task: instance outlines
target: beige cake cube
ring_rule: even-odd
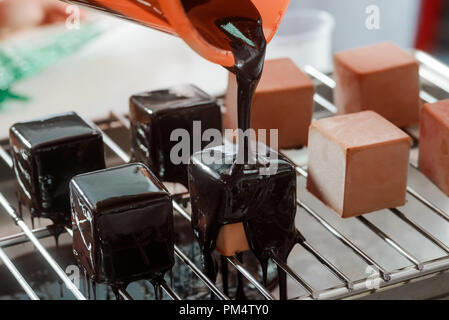
[[[368,110],[375,111],[399,127],[413,126],[419,122],[420,93],[419,64],[413,56],[391,42],[386,42],[370,46],[335,53],[334,60],[335,68],[334,77],[336,81],[335,95],[335,103],[340,115]]]
[[[238,253],[250,250],[243,223],[235,223],[222,226],[217,237],[216,246],[216,250],[223,256],[227,257],[232,256]]]
[[[294,148],[307,145],[308,132],[308,128],[312,120],[315,88],[311,79],[297,67],[295,63],[289,58],[269,60],[267,59],[261,79],[255,93],[251,114],[251,128],[255,130],[263,129],[267,130],[274,129],[278,129],[278,149],[283,149]],[[237,98],[237,84],[236,77],[231,73],[229,73],[228,89],[226,95],[226,111],[223,122],[226,128],[234,130],[238,128]],[[267,145],[276,148],[271,141],[267,141]],[[267,139],[270,137],[267,132]]]
[[[420,149],[419,164],[420,170],[442,190],[445,194],[449,196],[449,99],[432,104],[427,104],[422,108],[421,113],[420,138],[419,145]]]
[[[405,205],[408,166],[411,141],[410,137],[394,125],[373,111],[365,111],[347,115],[337,116],[313,122],[309,132],[309,157],[307,189],[318,198],[344,218],[352,217],[387,208]]]

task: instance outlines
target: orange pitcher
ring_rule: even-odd
[[[193,49],[199,54],[208,60],[226,67],[230,67],[234,65],[234,57],[232,52],[226,49],[218,47],[205,39],[192,24],[187,15],[184,6],[184,0],[64,0],[68,2],[81,5],[107,12],[125,19],[130,20],[155,29],[179,36]],[[259,12],[262,19],[265,37],[268,42],[273,38],[282,20],[284,14],[288,7],[290,0],[251,0],[252,4],[256,7]],[[211,0],[198,0],[193,3],[206,3]],[[238,8],[233,8],[233,12],[238,12]],[[221,0],[223,5],[228,0]]]

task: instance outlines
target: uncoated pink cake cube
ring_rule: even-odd
[[[407,134],[373,111],[362,112],[319,120],[312,123],[309,134],[309,156],[307,189],[318,198],[344,218],[352,217],[387,208],[405,205],[409,154],[411,139]]]

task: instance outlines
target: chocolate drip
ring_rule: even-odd
[[[247,299],[244,292],[244,286],[243,277],[241,273],[239,271],[237,274],[237,285],[236,300],[247,300]],[[239,262],[243,263],[243,255],[242,253],[238,253],[237,256],[237,258]]]
[[[57,280],[58,284],[60,293],[60,298],[63,298],[64,297],[63,290],[63,281],[60,279]]]
[[[279,266],[277,266],[278,278],[279,286],[279,290],[280,300],[287,300],[287,285],[286,272],[282,270]]]
[[[224,18],[216,21],[217,26],[230,38],[229,44],[234,54],[235,60],[235,66],[229,70],[236,75],[238,86],[238,126],[240,130],[239,134],[245,133],[250,128],[251,118],[251,110],[254,94],[262,74],[264,63],[266,48],[266,41],[263,33],[262,22],[260,17],[256,19],[240,18]],[[251,150],[249,147],[249,137],[244,135],[239,137],[239,155],[238,159],[243,159],[246,164],[252,157],[250,154]]]
[[[88,298],[88,300],[91,300],[91,282],[89,277],[87,273],[85,273],[85,280],[87,284]]]
[[[21,213],[24,205],[31,214],[33,229],[35,225],[35,219],[47,218],[52,220],[55,225],[70,225],[70,209],[69,182],[75,175],[100,169],[105,168],[104,149],[101,133],[74,112],[70,112],[44,118],[14,124],[10,129],[10,142],[17,181],[17,188],[18,198],[20,202],[19,209]]]
[[[93,294],[93,299],[96,300],[97,300],[96,291],[96,282],[91,279],[91,282]]]
[[[184,0],[184,7],[193,24],[206,40],[220,48],[233,51],[236,65],[228,69],[236,75],[238,86],[238,115],[239,139],[237,154],[233,165],[220,167],[220,180],[232,188],[231,197],[235,198],[231,203],[232,208],[222,209],[229,214],[225,217],[211,215],[207,217],[207,230],[202,235],[200,221],[193,221],[193,227],[199,231],[200,242],[203,252],[204,269],[209,278],[215,281],[217,273],[216,263],[212,255],[218,234],[222,226],[229,223],[243,222],[250,247],[262,265],[263,280],[266,285],[268,260],[274,256],[285,262],[297,239],[294,227],[294,216],[296,212],[296,179],[290,164],[284,165],[284,173],[277,177],[254,177],[250,171],[257,171],[262,165],[257,162],[257,156],[253,154],[249,144],[249,136],[244,134],[251,126],[251,108],[254,94],[262,74],[267,43],[264,35],[261,16],[251,1],[236,0],[222,1],[218,0],[204,1]],[[279,269],[279,281],[282,299],[287,299],[285,273]],[[237,299],[244,299],[243,282],[241,274],[238,276]],[[223,258],[222,262],[223,289],[227,291],[227,270]],[[220,191],[210,189],[211,201],[220,202]],[[196,171],[193,184],[209,179]],[[252,175],[255,181],[246,183],[242,181]],[[203,196],[205,191],[198,191],[197,197]],[[192,201],[203,202],[193,196]],[[211,193],[217,191],[216,199]],[[272,213],[279,213],[277,217]],[[265,200],[268,196],[271,200]]]
[[[79,265],[86,271],[88,280],[91,280],[95,298],[95,283],[105,283],[112,286],[115,295],[119,297],[119,288],[125,288],[131,282],[147,279],[159,283],[167,271],[170,271],[174,263],[174,256],[173,211],[171,197],[168,192],[156,177],[142,164],[135,163],[121,166],[77,176],[71,182],[73,224],[74,228],[73,241],[74,253]]]
[[[154,288],[155,296],[155,300],[162,300],[163,297],[162,286],[161,286],[164,281],[164,280],[159,278],[152,281],[152,283]]]
[[[112,285],[111,288],[116,300],[122,300],[122,299],[120,295],[119,291],[121,288],[120,286],[116,285]]]
[[[275,162],[278,167],[278,172],[271,176],[261,176],[259,172],[260,164],[234,167],[239,169],[239,174],[232,174],[228,171],[232,164],[212,165],[205,171],[201,158],[205,151],[201,154],[196,154],[192,159],[192,163],[189,168],[189,174],[192,204],[192,225],[196,233],[203,251],[204,269],[211,280],[215,280],[216,274],[215,262],[212,254],[216,246],[216,240],[221,227],[225,225],[242,222],[250,248],[262,266],[264,282],[266,283],[268,260],[272,258],[285,262],[294,245],[302,239],[298,234],[294,224],[296,212],[296,176],[294,168],[280,155]],[[223,159],[237,156],[237,151],[234,147],[232,153],[224,147],[213,148],[213,152],[221,153]]]
[[[262,274],[263,285],[266,286],[267,286],[268,268],[268,259],[265,259],[260,261],[261,264]]]
[[[221,262],[221,273],[222,281],[223,291],[225,295],[229,295],[228,271],[228,267],[227,258],[223,256],[220,256]]]

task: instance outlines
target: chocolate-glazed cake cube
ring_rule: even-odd
[[[209,129],[217,129],[220,133],[222,129],[220,108],[215,99],[193,85],[183,85],[167,89],[133,95],[130,100],[130,110],[132,141],[132,151],[133,159],[147,165],[162,181],[183,183],[187,187],[187,163],[191,154],[197,150],[193,150],[193,127],[194,121],[200,121],[201,127],[200,134]],[[171,141],[171,135],[175,129],[185,129],[189,133],[190,141],[190,152],[181,164],[176,164],[171,161],[170,156],[172,149],[180,141]],[[209,142],[201,142],[201,149],[207,146]]]
[[[74,176],[86,172],[103,169],[105,165],[103,140],[101,132],[91,126],[76,113],[71,112],[27,122],[17,123],[10,128],[10,142],[18,185],[18,193],[19,201],[29,209],[33,217],[42,217],[51,219],[56,223],[70,223],[70,208],[69,185],[70,179]]]
[[[237,158],[235,145],[226,145],[204,150],[193,155],[189,170],[189,186],[192,204],[192,225],[203,251],[205,272],[213,279],[216,275],[215,265],[211,254],[216,248],[223,255],[230,256],[249,247],[264,265],[270,257],[275,256],[284,261],[293,247],[301,238],[295,227],[296,203],[296,176],[294,168],[285,158],[271,150],[269,166],[276,169],[272,175],[261,175],[262,165],[232,165]],[[208,155],[213,155],[216,163],[208,164],[212,161],[205,160]],[[235,239],[242,239],[237,244]]]
[[[130,282],[143,279],[156,280],[163,277],[164,273],[171,269],[174,263],[174,241],[172,200],[170,195],[161,183],[149,170],[144,164],[135,163],[77,176],[70,182],[73,232],[73,248],[76,259],[80,265],[87,273],[90,279],[96,282],[105,282],[115,287],[125,286]]]

